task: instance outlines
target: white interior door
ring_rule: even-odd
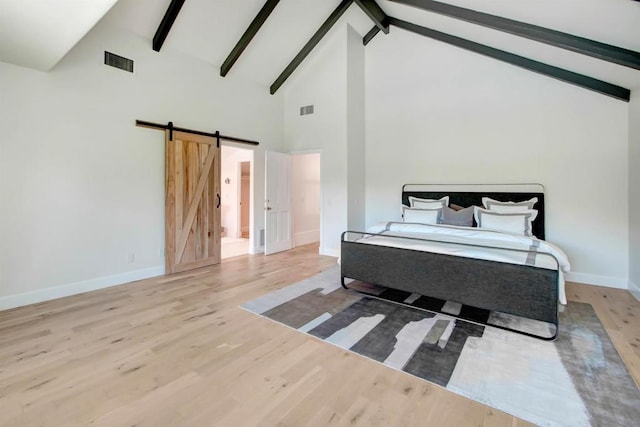
[[[287,250],[292,248],[292,244],[291,231],[292,227],[291,202],[291,156],[287,154],[267,151],[265,154],[265,180],[266,184],[265,195],[265,254],[267,255]]]

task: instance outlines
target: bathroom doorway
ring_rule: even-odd
[[[250,244],[252,231],[251,222],[251,211],[252,207],[251,198],[253,151],[228,145],[222,145],[221,150],[221,229],[221,258],[225,259],[250,253]]]

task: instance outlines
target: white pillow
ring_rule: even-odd
[[[409,199],[410,207],[412,208],[427,209],[434,209],[441,208],[445,207],[449,205],[449,196],[445,196],[440,199],[422,199],[411,196],[407,199]]]
[[[408,207],[403,205],[402,209],[403,211],[403,221],[409,223],[434,224],[438,224],[441,216],[442,208],[432,209],[421,209]]]
[[[521,212],[507,212],[507,213],[484,209],[476,207],[474,211],[474,217],[479,228],[521,235],[532,236],[532,223],[537,216],[537,210],[528,210]]]
[[[521,213],[530,210],[532,210],[534,205],[538,202],[538,198],[535,197],[527,201],[517,202],[503,202],[494,200],[488,197],[482,197],[482,203],[486,209],[498,212],[507,213],[514,213],[516,212]]]

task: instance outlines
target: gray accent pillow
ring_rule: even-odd
[[[449,207],[444,207],[442,210],[441,223],[446,225],[463,226],[472,227],[474,219],[474,206],[469,206],[471,207],[464,208],[457,211]]]

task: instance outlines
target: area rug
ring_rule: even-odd
[[[426,308],[470,318],[479,316],[512,326],[516,324],[527,327],[526,320],[374,286],[355,283],[375,297],[340,288],[338,268],[332,268],[303,281],[241,305],[245,309],[364,356],[442,386],[451,391],[541,426],[640,426],[640,392],[590,304],[570,302],[561,313],[558,339],[550,342],[420,309]]]

